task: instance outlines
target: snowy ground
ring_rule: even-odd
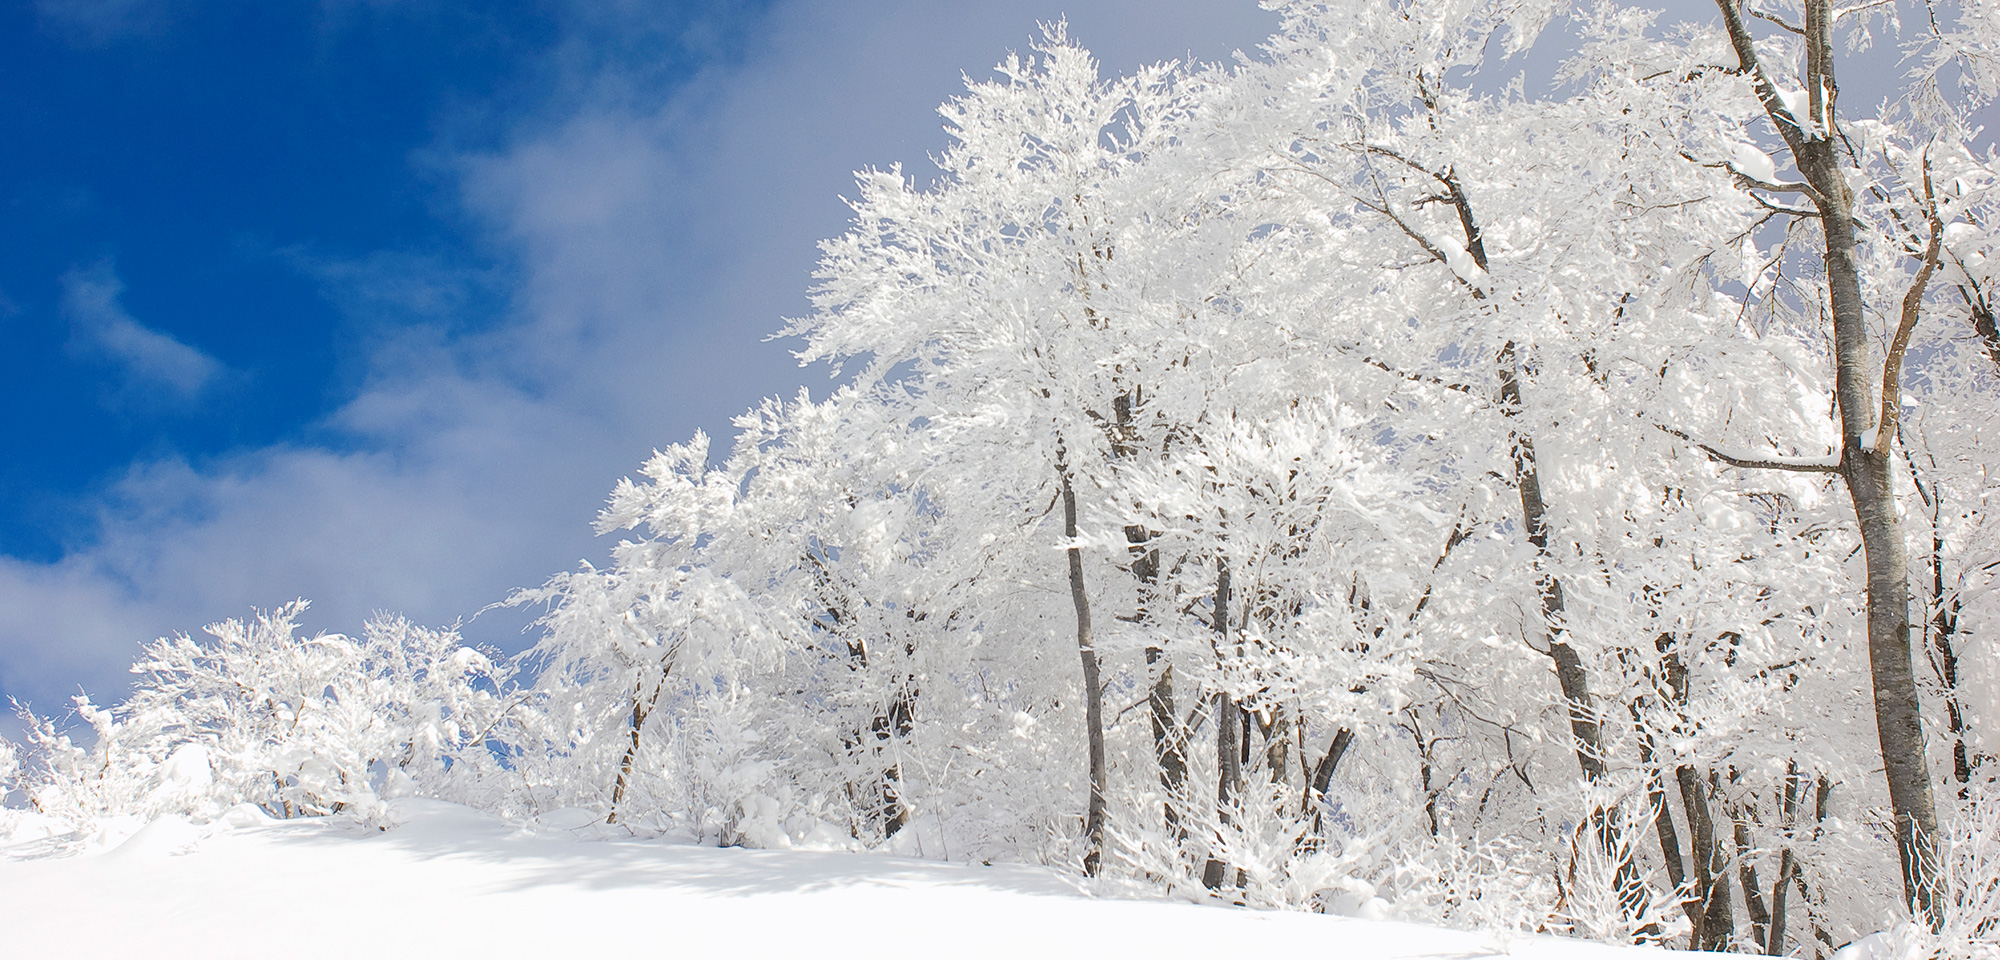
[[[1674,954],[1532,937],[1507,939],[1400,924],[1203,905],[1099,898],[1051,870],[1023,867],[946,864],[854,854],[706,848],[651,841],[582,840],[560,827],[516,828],[466,808],[433,801],[402,800],[392,809],[399,828],[384,833],[333,820],[275,822],[244,812],[208,828],[164,820],[101,852],[62,858],[33,857],[35,844],[12,847],[0,861],[0,954],[9,957],[490,957],[990,957],[1328,957],[1352,960],[1519,958],[1526,960],[1661,960]]]

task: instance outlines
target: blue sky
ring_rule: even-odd
[[[79,686],[115,700],[140,642],[302,596],[314,600],[314,627],[350,631],[376,609],[443,624],[609,550],[588,525],[615,478],[698,427],[727,436],[729,418],[763,396],[826,383],[763,336],[803,309],[817,240],[842,230],[853,169],[902,161],[916,170],[942,142],[934,107],[1058,15],[1115,70],[1189,54],[1215,60],[1259,42],[1275,21],[1248,0],[898,0],[433,2],[429,0],[19,0],[0,9],[0,201],[7,217],[0,235],[0,398],[14,414],[0,425],[0,693],[58,713]],[[469,637],[518,648],[525,617],[509,610],[472,621]]]
[[[535,52],[548,46],[558,27],[549,12],[523,3],[506,18],[473,17],[448,10],[240,3],[186,4],[102,3],[9,5],[0,24],[1,122],[16,147],[0,154],[9,228],[0,238],[0,278],[11,346],[0,383],[8,409],[39,412],[6,420],[0,439],[9,455],[0,469],[0,549],[15,557],[49,562],[90,535],[84,493],[136,458],[178,454],[197,458],[293,438],[352,392],[368,320],[323,293],[328,265],[385,249],[433,251],[463,267],[491,266],[463,214],[438,201],[450,171],[420,155],[489,145],[499,133],[491,117],[451,105],[519,103],[529,90]],[[454,313],[495,312],[488,303],[451,303]]]

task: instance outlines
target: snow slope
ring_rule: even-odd
[[[628,957],[1203,957],[1260,956],[1464,960],[1495,955],[1544,960],[1663,960],[1669,953],[1536,937],[1508,939],[1401,924],[1180,903],[1099,898],[1054,871],[1028,867],[951,864],[856,854],[707,848],[655,841],[582,839],[557,826],[515,827],[467,808],[435,801],[399,800],[391,810],[400,827],[383,833],[338,820],[269,821],[242,808],[220,823],[199,828],[174,819],[157,821],[113,848],[70,858],[32,857],[36,845],[15,846],[0,863],[0,954],[9,957]]]

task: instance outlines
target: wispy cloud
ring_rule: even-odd
[[[62,276],[62,312],[71,324],[71,352],[108,362],[118,370],[122,383],[117,398],[132,405],[165,402],[177,405],[193,400],[220,379],[225,369],[216,359],[164,333],[146,327],[131,316],[120,303],[124,285],[109,262],[101,262],[88,267],[73,268]]]
[[[853,169],[904,160],[913,168],[945,142],[933,108],[1035,34],[1035,21],[1067,8],[1072,34],[1097,49],[1111,71],[1194,53],[1214,59],[1261,41],[1277,19],[1248,0],[1067,0],[1062,4],[1000,0],[789,0],[772,6],[742,60],[719,63],[669,94],[656,93],[644,51],[584,58],[561,46],[552,87],[583,92],[531,107],[503,147],[456,164],[458,200],[502,255],[504,279],[422,254],[384,254],[343,260],[294,249],[286,255],[367,331],[366,370],[350,400],[300,441],[203,463],[140,463],[107,495],[97,536],[52,566],[0,559],[0,690],[52,709],[79,683],[111,692],[140,641],[303,596],[314,600],[311,626],[350,630],[377,608],[444,623],[609,549],[588,526],[615,478],[699,426],[718,434],[757,397],[825,384],[824,373],[798,371],[785,346],[762,338],[805,308],[818,239],[844,230]],[[193,393],[222,375],[213,359],[126,316],[115,274],[103,265],[70,274],[65,302],[81,340],[145,377]],[[592,37],[617,16],[645,34],[658,5],[578,2]],[[499,611],[468,625],[468,637],[518,646],[521,612]],[[452,320],[492,308],[508,318],[495,329]]]

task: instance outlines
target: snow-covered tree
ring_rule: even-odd
[[[496,694],[510,673],[486,653],[460,643],[455,631],[424,629],[398,617],[372,620],[358,639],[330,633],[299,637],[297,620],[307,606],[302,600],[244,619],[211,624],[200,641],[181,634],[147,645],[132,671],[140,676],[130,698],[108,709],[79,696],[75,711],[91,727],[92,741],[79,744],[46,719],[32,718],[28,754],[31,764],[23,783],[33,808],[87,833],[109,818],[172,814],[208,820],[235,803],[253,803],[274,817],[347,814],[363,820],[381,820],[383,798],[421,791],[456,797],[467,776],[460,763],[480,764],[476,751],[500,710]]]

